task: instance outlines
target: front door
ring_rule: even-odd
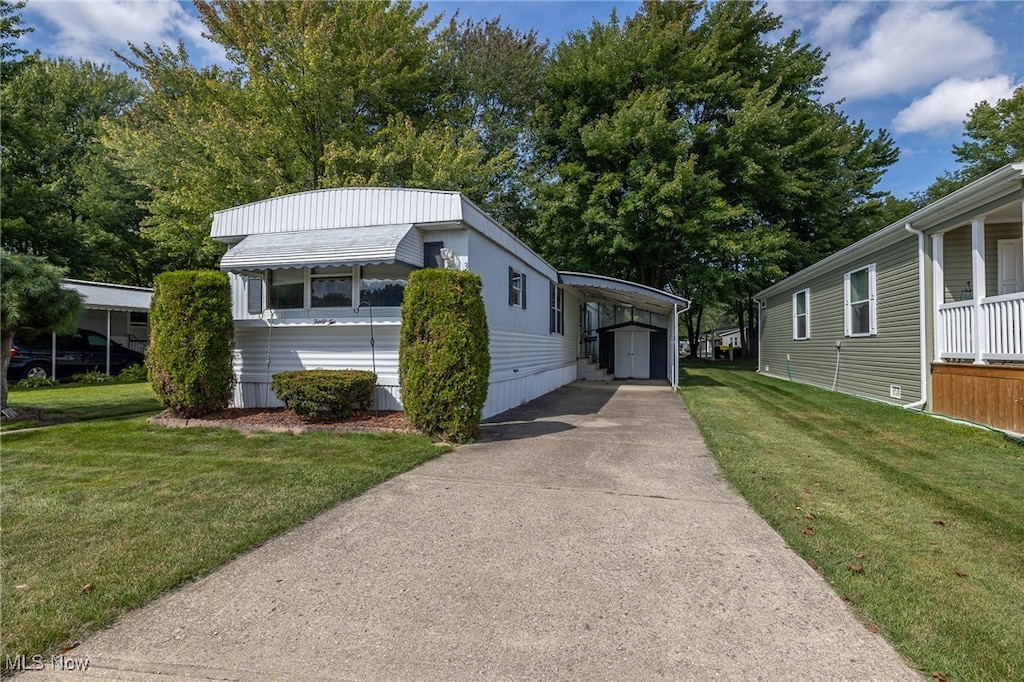
[[[650,331],[615,331],[615,378],[631,378],[646,379],[650,377]]]
[[[1000,295],[1016,293],[1024,291],[1024,248],[1022,248],[1022,239],[999,239],[998,244],[998,291]]]

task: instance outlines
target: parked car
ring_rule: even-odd
[[[94,371],[104,372],[106,368],[107,348],[107,339],[105,335],[87,329],[78,329],[76,333],[69,335],[58,335],[56,353],[58,379],[69,379],[74,375]],[[8,378],[13,381],[31,377],[47,378],[52,376],[52,334],[46,333],[16,335],[12,347]],[[127,367],[144,362],[144,355],[111,340],[110,345],[110,370],[113,375],[118,374]]]

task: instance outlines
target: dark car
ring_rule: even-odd
[[[107,359],[107,339],[105,335],[89,330],[79,329],[72,335],[57,335],[56,358],[57,379],[68,379],[74,375],[92,371],[105,372]],[[16,335],[12,347],[8,376],[11,381],[32,377],[48,378],[52,376],[52,333],[47,332],[34,334],[24,333]],[[110,345],[110,373],[116,375],[129,366],[144,363],[144,355],[111,340]]]

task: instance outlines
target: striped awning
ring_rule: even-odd
[[[423,242],[419,231],[411,224],[401,224],[259,234],[249,235],[230,248],[221,261],[221,269],[230,272],[249,272],[276,269],[380,264],[400,262],[417,267],[423,266]]]

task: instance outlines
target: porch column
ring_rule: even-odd
[[[974,356],[974,364],[986,364],[982,357],[982,353],[988,347],[987,330],[987,324],[981,304],[982,299],[987,296],[986,287],[985,242],[985,216],[978,216],[971,222],[972,234],[972,277],[973,299]]]
[[[943,234],[932,235],[932,259],[933,271],[932,275],[933,293],[933,320],[934,362],[942,362],[941,353],[946,350],[944,322],[939,312],[939,308],[945,301],[944,266],[944,247]]]

